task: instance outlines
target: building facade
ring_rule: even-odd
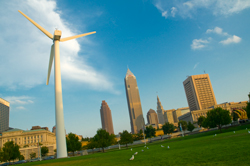
[[[4,131],[9,129],[9,106],[10,106],[9,102],[1,98],[0,99],[0,133]]]
[[[183,83],[190,111],[196,110],[200,110],[205,109],[217,104],[213,89],[211,83],[210,79],[208,74],[200,74],[202,75],[197,75],[189,76]]]
[[[145,124],[143,116],[141,104],[139,92],[135,75],[128,69],[124,80],[125,81],[125,85],[127,100],[129,113],[130,119],[131,128],[131,132],[134,134],[138,133],[143,127]]]
[[[102,129],[106,130],[106,131],[110,133],[108,134],[114,134],[113,124],[112,119],[111,111],[108,105],[105,101],[106,100],[103,100],[101,105],[100,112],[101,117]]]
[[[206,117],[207,114],[206,114],[209,110],[220,107],[223,109],[228,110],[231,114],[234,108],[235,109],[239,109],[243,108],[247,106],[247,101],[243,101],[241,102],[227,102],[220,104],[215,105],[205,109],[199,110],[197,110],[191,111],[179,117],[178,119],[181,120],[188,122],[190,121],[192,123],[197,122],[199,117],[202,116]]]
[[[154,111],[156,110],[150,109],[147,114],[147,116],[148,124],[158,126],[158,118],[156,112]]]
[[[33,152],[37,153],[36,157],[37,155],[38,157],[38,143],[42,144],[42,146],[45,146],[49,148],[49,151],[48,155],[53,155],[54,153],[54,149],[56,149],[56,138],[55,134],[50,132],[50,131],[44,129],[30,130],[12,129],[1,133],[3,134],[0,135],[0,148],[2,148],[5,143],[11,141],[12,141],[18,145],[20,146],[20,151],[23,156],[24,154],[25,159],[29,159],[30,157],[30,155],[29,154]]]
[[[159,124],[163,124],[162,125],[165,123],[164,116],[164,110],[162,105],[160,101],[158,95],[157,98],[157,112]]]

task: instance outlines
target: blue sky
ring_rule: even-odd
[[[156,109],[156,98],[158,94],[164,109],[175,109],[188,106],[182,82],[190,75],[209,73],[217,103],[228,102],[236,102],[248,100],[250,73],[249,69],[250,55],[250,35],[249,30],[250,0],[170,0],[104,1],[99,0],[87,1],[76,1],[62,0],[58,1],[40,0],[29,0],[19,1],[9,0],[0,2],[0,72],[0,97],[10,102],[10,126],[22,129],[29,129],[34,125],[47,126],[51,129],[55,123],[54,88],[53,67],[50,84],[46,86],[47,69],[52,41],[21,15],[18,11],[19,9],[51,33],[57,28],[62,31],[62,37],[66,37],[96,30],[96,34],[70,41],[60,43],[61,66],[65,125],[67,133],[72,132],[85,136],[93,136],[98,128],[101,128],[100,109],[102,100],[106,100],[112,112],[114,129],[116,134],[124,130],[130,131],[130,123],[124,84],[124,78],[128,67],[136,75],[145,121],[147,112],[150,108]]]

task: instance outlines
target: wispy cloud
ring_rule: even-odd
[[[177,12],[177,8],[176,7],[172,7],[171,10],[171,16],[174,17],[175,17],[175,16]]]
[[[21,110],[26,110],[26,108],[22,106],[18,106],[20,107],[16,107],[16,109]]]
[[[3,97],[9,102],[11,103],[9,104],[17,105],[21,105],[32,104],[35,102],[31,99],[33,99],[33,97],[27,96],[6,96],[8,97]]]
[[[195,64],[193,68],[193,70],[196,69],[196,68],[199,64],[199,62]]]
[[[1,38],[0,39],[1,50],[0,59],[0,70],[3,71],[0,76],[0,86],[10,88],[8,89],[25,88],[31,88],[41,84],[45,84],[46,80],[47,70],[50,51],[50,47],[53,41],[48,38],[17,11],[20,10],[30,17],[39,24],[51,33],[57,28],[62,31],[62,37],[66,37],[93,30],[82,29],[81,32],[73,28],[69,21],[62,19],[61,15],[63,12],[58,9],[56,1],[52,0],[26,0],[24,1],[15,1],[15,3],[7,1],[1,2],[0,9],[0,25],[1,29],[0,34]],[[110,81],[109,76],[102,71],[98,71],[94,66],[89,65],[85,57],[96,53],[94,35],[86,37],[78,39],[60,43],[61,68],[63,81],[68,82],[78,82],[93,89],[102,90],[115,91],[113,83]],[[82,27],[88,27],[86,25]]]
[[[209,40],[198,39],[194,39],[192,42],[191,47],[193,50],[201,49],[205,47],[206,47],[206,46],[209,42]]]
[[[225,32],[223,32],[223,29],[219,27],[215,27],[214,29],[209,29],[205,32],[208,33],[215,33],[221,35],[225,35],[226,36],[229,34]]]
[[[206,30],[206,34],[210,34],[213,33],[220,36],[220,38],[224,38],[227,37],[227,39],[223,40],[219,39],[222,40],[218,43],[222,43],[220,44],[226,45],[234,43],[239,43],[241,40],[241,38],[235,35],[231,35],[228,33],[223,31],[223,29],[219,27],[215,27],[214,29],[208,29]],[[206,47],[209,42],[210,42],[212,38],[210,37],[208,37],[208,40],[199,39],[195,39],[192,41],[191,48],[194,50],[202,49],[202,48]]]
[[[235,35],[232,36],[227,38],[226,40],[220,41],[220,43],[224,44],[222,45],[227,45],[233,43],[239,43],[241,40],[241,38]]]
[[[250,1],[248,0],[189,0],[185,2],[182,1],[184,0],[174,0],[170,1],[160,0],[153,1],[153,2],[155,6],[161,13],[171,11],[173,7],[177,9],[178,11],[178,15],[184,18],[190,17],[190,18],[197,14],[200,9],[206,9],[206,11],[210,11],[210,13],[216,16],[218,15],[222,15],[226,16],[241,12],[243,10],[250,8]],[[171,16],[175,18],[175,14]]]

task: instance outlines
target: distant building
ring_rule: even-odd
[[[102,129],[106,130],[106,131],[110,133],[108,134],[114,134],[113,124],[112,119],[111,111],[108,105],[105,101],[106,100],[103,100],[101,106],[100,113],[101,117]]]
[[[141,130],[139,129],[143,129],[144,124],[145,124],[143,116],[141,104],[139,92],[135,75],[128,69],[124,80],[125,82],[125,86],[127,99],[129,114],[130,116],[131,132],[134,134],[138,133]]]
[[[205,109],[217,104],[214,93],[209,76],[208,74],[203,74],[199,75],[193,75],[188,77],[183,83],[187,99],[190,111],[199,110]]]
[[[156,110],[150,109],[147,114],[147,116],[148,124],[158,126],[158,118],[156,112],[154,111]]]
[[[209,110],[220,107],[223,109],[225,109],[231,112],[229,113],[232,113],[233,109],[239,109],[243,108],[247,106],[247,101],[244,101],[240,102],[227,102],[220,104],[214,105],[208,108],[200,110],[194,110],[187,113],[178,117],[179,120],[182,120],[188,122],[190,121],[192,123],[197,122],[199,117],[202,116],[206,117],[206,114]]]
[[[174,124],[175,123],[174,120],[173,113],[175,110],[176,109],[172,109],[170,110],[165,110],[164,113],[164,121],[166,122],[170,122],[168,123]]]
[[[55,134],[50,132],[50,131],[43,129],[31,130],[11,129],[12,130],[5,131],[0,134],[0,147],[1,149],[6,142],[12,141],[18,145],[20,146],[20,151],[23,156],[24,154],[25,159],[30,159],[30,153],[35,152],[36,154],[37,157],[39,152],[38,149],[38,143],[41,143],[43,147],[44,146],[45,146],[49,148],[49,152],[48,155],[54,155],[54,149],[56,149],[56,138]]]
[[[165,123],[164,116],[164,110],[162,105],[160,101],[158,95],[157,98],[157,112],[159,124],[163,124],[162,125]]]
[[[48,131],[48,127],[44,127],[36,126],[32,126],[31,130],[44,129]]]
[[[9,129],[9,109],[10,105],[9,102],[1,98],[0,99],[0,133],[4,131]]]

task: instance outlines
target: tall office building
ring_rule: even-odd
[[[106,130],[106,131],[110,133],[108,134],[114,134],[113,124],[112,119],[111,111],[108,105],[105,101],[106,100],[103,100],[101,106],[100,113],[101,115],[102,129]]]
[[[129,114],[130,116],[131,132],[134,134],[138,133],[143,127],[145,124],[142,111],[140,99],[139,92],[137,84],[136,78],[132,72],[128,69],[124,80],[125,82],[125,86],[127,99]]]
[[[158,124],[158,118],[156,113],[155,110],[151,109],[150,109],[147,114],[147,116],[148,124],[155,125],[157,128]]]
[[[0,132],[2,132],[9,129],[9,106],[10,106],[8,101],[4,100],[5,99],[0,98]]]
[[[197,75],[189,76],[183,83],[187,99],[190,111],[197,110],[201,110],[212,106],[217,104],[212,86],[210,80],[209,75],[207,74],[200,74],[202,75]]]
[[[157,112],[159,124],[164,124],[165,123],[164,116],[164,111],[163,106],[162,106],[158,96],[157,97]]]

